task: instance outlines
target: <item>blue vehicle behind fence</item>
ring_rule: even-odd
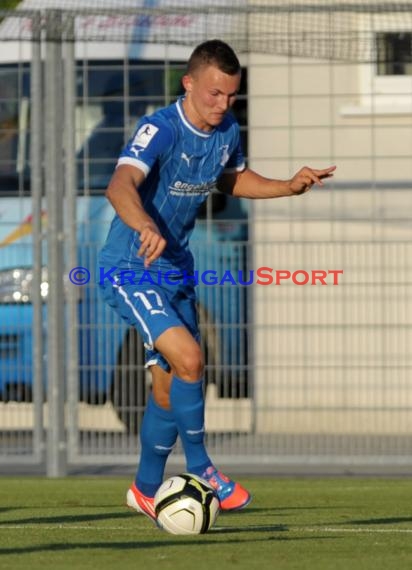
[[[170,98],[179,94],[182,66],[179,62],[169,63],[166,77],[164,62],[131,60],[126,67],[123,60],[76,61],[76,132],[78,197],[77,202],[77,265],[91,271],[91,282],[79,288],[78,313],[79,399],[95,404],[112,401],[119,415],[130,431],[136,432],[147,393],[146,376],[143,367],[143,347],[134,330],[129,330],[103,302],[98,289],[94,284],[98,251],[105,239],[114,211],[103,195],[120,150],[138,117],[168,103]],[[30,401],[32,392],[33,364],[33,312],[32,301],[33,256],[32,210],[30,194],[30,131],[21,128],[30,112],[30,69],[28,64],[10,62],[0,65],[0,270],[0,397],[4,400]],[[199,286],[199,306],[203,343],[207,359],[206,380],[217,384],[219,397],[244,397],[248,395],[247,288],[233,285],[211,286]],[[199,272],[211,270],[222,276],[226,270],[236,275],[246,269],[247,214],[242,203],[223,194],[215,193],[210,198],[200,216],[191,241]],[[47,266],[46,262],[42,270],[43,323],[47,323],[47,301],[48,289]],[[241,124],[245,122],[246,100],[240,97],[237,112]],[[41,219],[47,225],[47,203]]]

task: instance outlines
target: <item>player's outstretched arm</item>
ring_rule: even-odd
[[[305,166],[301,169],[288,181],[288,185],[291,195],[298,195],[310,190],[314,183],[323,187],[323,180],[332,177],[333,173],[336,169],[336,166],[332,166],[325,169],[314,169]]]
[[[239,173],[224,174],[219,181],[218,186],[219,190],[237,197],[241,197],[254,199],[271,198],[298,195],[306,192],[311,189],[314,184],[323,186],[323,180],[332,177],[337,166],[333,166],[323,169],[316,169],[304,166],[290,180],[278,180],[265,178],[254,171],[250,169],[246,169]]]

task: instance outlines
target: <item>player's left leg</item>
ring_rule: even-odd
[[[195,355],[199,353],[199,347],[195,339],[191,338],[186,329],[174,328],[166,330],[156,341],[157,348],[165,355],[172,369],[173,376],[170,386],[170,402],[171,410],[175,420],[185,453],[188,471],[204,478],[214,487],[218,495],[221,509],[228,511],[237,510],[246,506],[252,500],[249,492],[238,483],[232,480],[216,469],[208,455],[205,443],[203,382],[202,378],[203,364]],[[194,355],[187,359],[181,356],[191,354]]]
[[[135,481],[128,493],[128,505],[153,518],[151,511],[155,492],[160,484],[168,454],[175,440],[177,427],[186,455],[187,470],[208,479],[217,490],[222,510],[235,510],[247,505],[250,500],[250,495],[244,488],[221,473],[214,467],[206,451],[204,436],[204,404],[202,375],[203,371],[203,358],[200,350],[196,306],[196,299],[192,288],[175,288],[168,300],[163,299],[163,306],[170,302],[167,308],[168,315],[175,314],[182,326],[169,328],[156,339],[154,348],[147,352],[147,364],[152,365],[153,385],[152,399],[146,411],[141,429],[142,445],[142,459]],[[165,428],[165,444],[155,444],[152,438],[161,425]],[[153,453],[155,445],[160,445],[164,452],[154,457]],[[155,319],[163,319],[162,312],[157,311]],[[147,326],[153,322],[149,315],[144,315],[150,319],[145,321]],[[169,315],[167,322],[170,327],[171,321]],[[139,306],[140,311],[146,307]],[[171,366],[173,374],[169,374]]]

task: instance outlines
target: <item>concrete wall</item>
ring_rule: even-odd
[[[338,168],[334,180],[304,196],[254,202],[252,210],[253,269],[265,266],[280,270],[344,270],[336,286],[329,276],[327,285],[295,285],[290,281],[253,288],[254,314],[255,425],[259,433],[412,434],[412,392],[411,373],[412,317],[410,285],[412,278],[412,225],[410,221],[412,190],[402,186],[412,180],[412,114],[395,105],[391,112],[367,113],[362,83],[363,65],[254,55],[250,57],[249,78],[250,100],[249,132],[250,166],[268,177],[288,178],[304,164],[320,168],[335,164]]]

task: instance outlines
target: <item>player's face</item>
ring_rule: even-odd
[[[211,66],[207,66],[200,69],[193,75],[186,75],[183,79],[183,85],[186,91],[186,97],[183,104],[185,112],[189,120],[197,127],[202,130],[210,130],[219,125],[227,112],[235,102],[237,93],[239,89],[241,76],[240,73],[235,75],[229,75],[221,71],[217,67]]]

